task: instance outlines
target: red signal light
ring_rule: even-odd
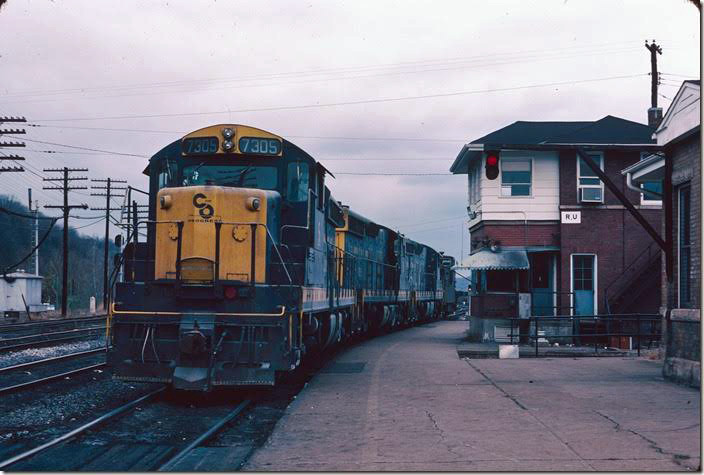
[[[225,297],[228,299],[232,299],[236,298],[238,293],[236,287],[225,287],[224,292]]]
[[[494,151],[490,151],[492,152],[487,152],[485,164],[485,172],[487,179],[492,180],[497,179],[499,172],[498,166],[499,160],[499,153]]]

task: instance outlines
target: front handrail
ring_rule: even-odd
[[[271,241],[275,251],[281,263],[290,284],[293,283],[291,276],[275,241],[268,227],[265,223],[251,222],[212,221],[216,229],[215,236],[215,245],[216,269],[218,272],[215,276],[215,280],[218,280],[219,274],[219,259],[220,229],[222,225],[231,225],[235,226],[239,225],[252,227],[253,231],[252,236],[252,246],[253,250],[251,258],[253,268],[255,256],[254,250],[256,245],[256,227],[260,226],[264,228],[267,236]],[[177,280],[180,280],[180,272],[181,250],[184,221],[172,220],[166,220],[160,221],[148,219],[136,222],[135,231],[142,225],[176,224],[178,226],[177,245],[176,274]],[[132,255],[133,271],[136,267],[136,248]],[[251,271],[251,280],[254,281],[254,272]]]
[[[166,316],[203,315],[199,312],[184,312],[162,311],[142,311],[120,310],[115,309],[116,305],[113,301],[111,308],[111,313],[118,315],[135,315],[158,316]],[[229,317],[234,316],[243,317],[282,317],[286,315],[286,307],[282,305],[280,306],[280,312],[276,313],[243,313],[221,312],[213,312],[212,315],[219,316],[225,316]]]

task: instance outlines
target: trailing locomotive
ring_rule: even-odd
[[[135,224],[122,256],[123,281],[115,283],[110,306],[108,363],[117,379],[170,383],[180,389],[207,390],[214,386],[274,385],[276,373],[295,369],[305,355],[344,341],[355,335],[388,329],[442,316],[447,306],[445,287],[454,289],[454,276],[441,253],[361,216],[333,199],[324,179],[331,173],[299,147],[272,133],[243,125],[216,125],[192,132],[155,153],[144,172],[149,176],[149,219]],[[138,237],[146,232],[146,242],[138,242]]]

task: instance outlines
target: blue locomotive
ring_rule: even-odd
[[[244,125],[217,125],[197,130],[166,146],[151,158],[145,172],[149,177],[149,219],[135,223],[122,256],[122,280],[114,285],[110,305],[108,363],[116,378],[135,381],[165,382],[181,389],[207,390],[215,386],[274,385],[277,373],[295,370],[305,356],[354,337],[442,317],[451,303],[448,296],[454,293],[454,275],[448,262],[453,259],[350,210],[332,197],[324,181],[329,172],[305,151],[275,134]]]

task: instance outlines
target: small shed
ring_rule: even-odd
[[[45,310],[45,306],[41,303],[42,287],[42,283],[43,277],[36,275],[23,272],[21,271],[0,276],[0,316],[10,315],[18,313],[24,314],[29,306],[29,312],[39,312]]]

